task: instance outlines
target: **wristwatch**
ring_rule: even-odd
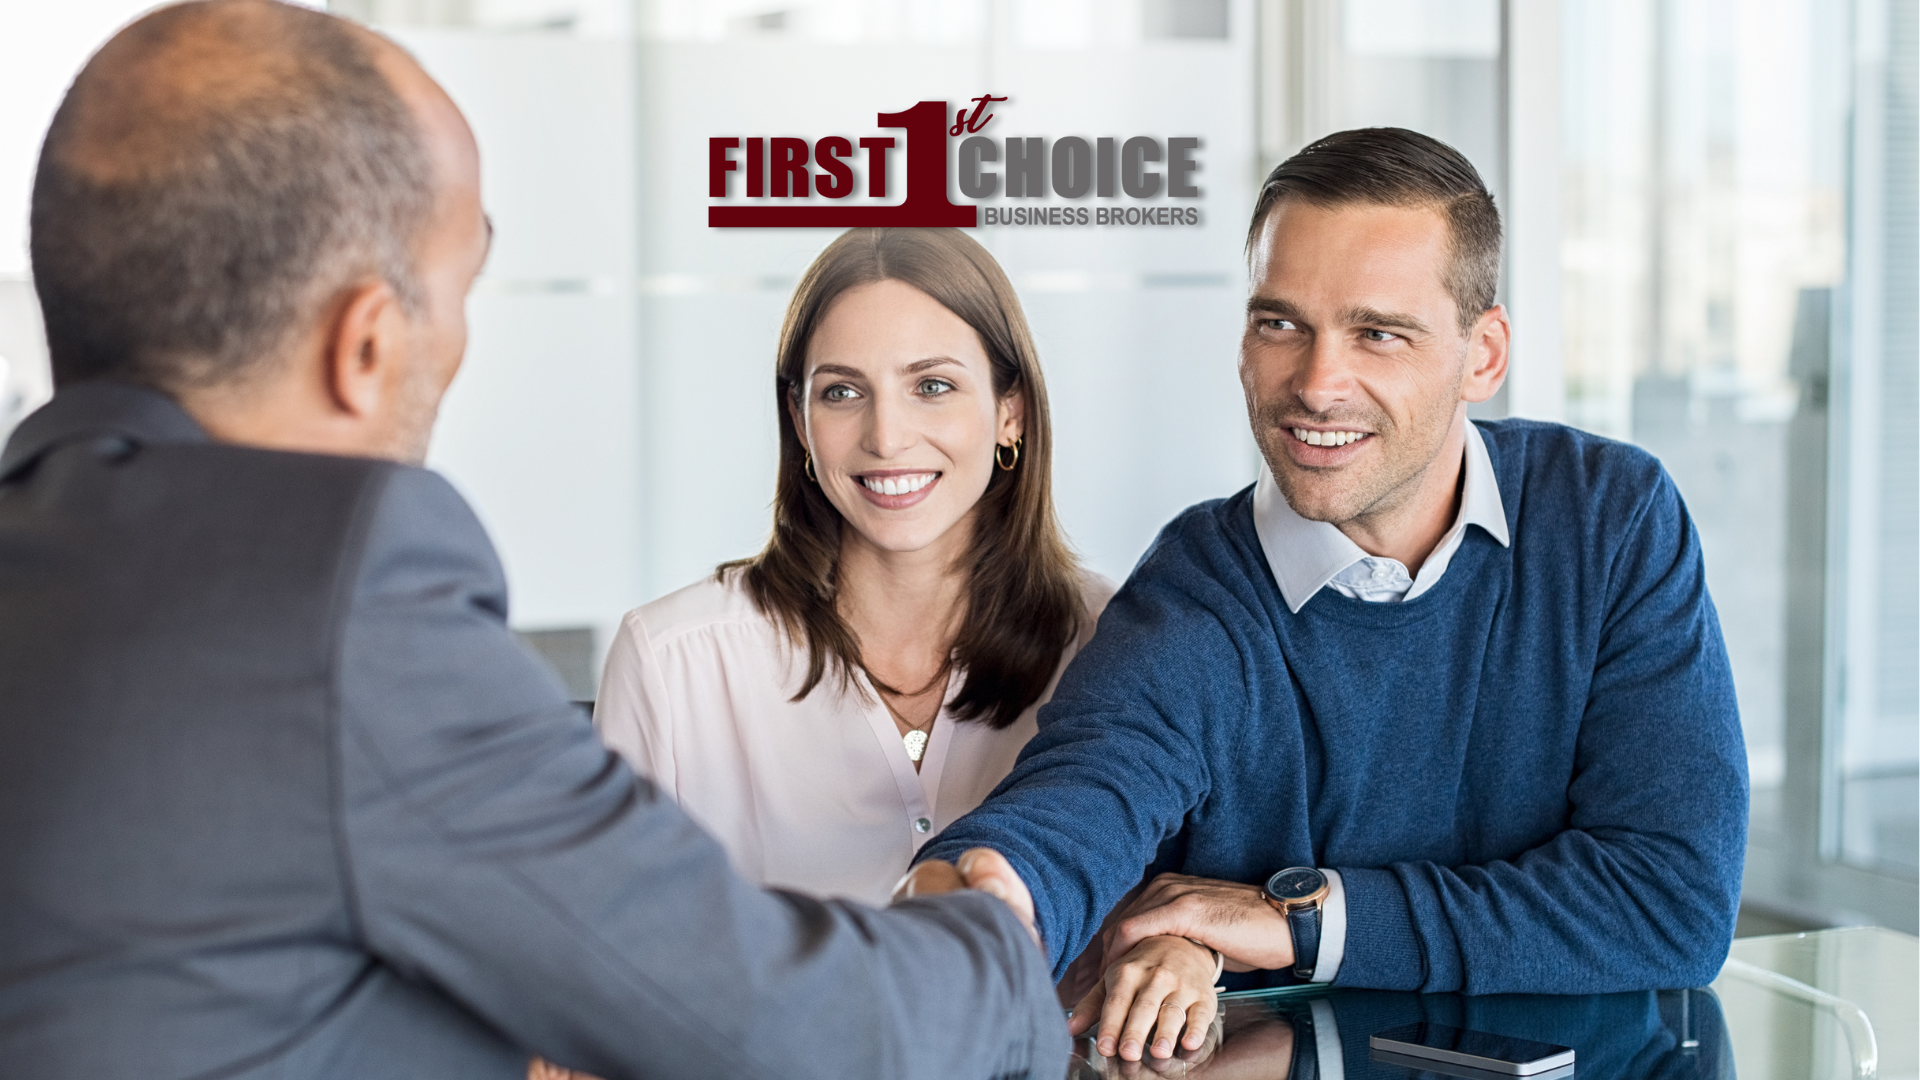
[[[1320,937],[1322,905],[1329,891],[1329,881],[1321,871],[1308,867],[1292,867],[1275,872],[1266,882],[1264,892],[1267,902],[1285,916],[1291,930],[1295,956],[1294,975],[1303,980],[1311,980],[1316,966]]]

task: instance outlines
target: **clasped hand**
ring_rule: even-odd
[[[1229,971],[1282,969],[1293,965],[1292,937],[1284,918],[1268,904],[1259,886],[1166,873],[1152,880],[1105,929],[1098,944],[1105,974],[1076,1006],[1069,1030],[1078,1037],[1099,1024],[1095,1040],[1099,1054],[1137,1062],[1145,1053],[1164,1060],[1175,1052],[1175,1042],[1190,1052],[1201,1047],[1216,1011],[1213,950],[1219,951]],[[895,889],[895,900],[974,887],[1006,902],[1038,942],[1032,895],[1004,857],[991,849],[977,848],[964,853],[955,865],[931,860],[914,867]]]
[[[1151,1055],[1162,1059],[1172,1055],[1176,1037],[1187,1051],[1199,1048],[1217,1007],[1212,981],[1214,970],[1211,950],[1220,952],[1227,970],[1243,971],[1290,967],[1293,962],[1291,934],[1283,917],[1268,904],[1259,886],[1174,874],[1159,874],[1103,930],[1099,943],[1106,975],[1077,1005],[1069,1029],[1078,1036],[1099,1023],[1095,1046],[1102,1055],[1138,1061],[1152,1031]]]
[[[1035,909],[1030,892],[1004,856],[990,848],[974,848],[965,852],[952,864],[937,860],[929,860],[912,867],[895,886],[892,895],[894,901],[941,894],[969,888],[987,893],[1006,903],[1036,943],[1041,943],[1035,924]]]

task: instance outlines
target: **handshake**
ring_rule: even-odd
[[[1218,1008],[1214,985],[1224,967],[1242,971],[1292,966],[1292,939],[1285,920],[1267,904],[1258,886],[1164,873],[1121,903],[1062,984],[1065,993],[1080,995],[1068,1024],[1076,1038],[1099,1025],[1094,1041],[1100,1055],[1138,1062],[1145,1055],[1167,1059],[1179,1048],[1191,1052],[1201,1049]],[[972,848],[951,864],[933,859],[913,867],[894,888],[894,901],[972,888],[1004,901],[1040,945],[1032,894],[1003,854],[988,848]]]
[[[1008,905],[1038,946],[1041,942],[1036,926],[1035,908],[1030,892],[1005,857],[993,849],[981,847],[968,850],[954,864],[932,859],[912,867],[895,886],[891,899],[895,901],[942,894],[963,889],[974,889],[995,897]]]

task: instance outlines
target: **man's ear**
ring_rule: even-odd
[[[398,300],[389,284],[378,280],[353,287],[338,304],[325,345],[324,387],[335,409],[362,420],[377,412],[402,361]]]
[[[1503,305],[1496,305],[1480,316],[1469,333],[1467,364],[1461,394],[1462,401],[1483,402],[1493,397],[1504,381],[1508,368],[1511,340],[1511,325]]]

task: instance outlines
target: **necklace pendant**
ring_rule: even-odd
[[[907,754],[911,761],[917,764],[922,760],[929,740],[928,734],[923,731],[915,730],[907,733],[902,737]]]

